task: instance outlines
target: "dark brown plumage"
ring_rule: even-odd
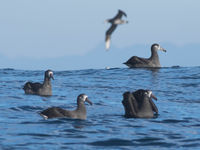
[[[47,70],[46,72],[45,70],[44,81],[43,83],[35,82],[36,83],[30,82],[25,83],[24,87],[23,88],[23,89],[26,95],[27,94],[34,94],[44,96],[50,96],[52,95],[52,91],[51,80],[49,79],[54,79],[53,75],[53,71],[51,70]]]
[[[124,16],[127,17],[126,13],[121,10],[118,10],[118,12],[116,16],[111,19],[107,19],[106,22],[111,23],[111,24],[110,28],[106,31],[106,36],[105,40],[106,44],[106,49],[109,49],[110,45],[111,34],[113,33],[117,26],[117,25],[122,24],[128,23],[129,22],[121,19],[123,15]]]
[[[67,110],[57,107],[52,107],[45,110],[40,113],[40,115],[46,119],[53,118],[63,117],[75,119],[84,119],[82,120],[86,119],[87,115],[86,117],[86,108],[84,103],[85,101],[88,102],[91,106],[92,104],[92,103],[88,98],[88,96],[84,94],[80,94],[77,98],[77,108],[74,110]]]
[[[151,56],[148,58],[143,58],[135,56],[132,56],[129,60],[124,63],[126,65],[131,68],[143,68],[141,67],[146,68],[159,68],[161,67],[158,54],[157,51],[160,50],[164,52],[165,52],[167,51],[158,44],[153,44],[151,47]]]
[[[158,99],[151,93],[153,92],[149,90],[145,90],[141,89],[132,93],[128,92],[125,92],[123,95],[123,99],[122,103],[124,107],[125,113],[125,117],[130,118],[150,118],[154,117],[154,114],[158,114],[158,110],[156,106],[152,100],[152,98],[156,100]]]

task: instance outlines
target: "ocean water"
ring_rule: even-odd
[[[150,150],[171,149],[200,149],[200,67],[175,67],[173,68],[163,68],[158,70],[140,69],[117,68],[109,69],[96,69],[68,71],[54,71],[54,76],[55,80],[52,81],[53,91],[53,96],[49,97],[44,97],[33,95],[25,95],[22,89],[23,85],[26,81],[43,82],[44,71],[40,70],[33,71],[9,69],[0,69],[0,149],[15,149],[24,150],[41,149],[45,150],[58,149],[115,149],[146,149]],[[134,91],[138,89],[150,89],[159,100],[154,102],[158,106],[159,114],[157,118],[145,119],[124,118],[124,109],[122,103],[122,94],[127,91]],[[87,120],[76,120],[63,118],[45,120],[37,113],[51,106],[57,106],[71,110],[76,108],[76,98],[81,93],[86,93],[94,104],[91,106],[87,104]]]

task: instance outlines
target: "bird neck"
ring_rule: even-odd
[[[51,82],[50,78],[45,77],[44,80],[43,85],[46,86],[51,86]]]
[[[140,110],[146,111],[144,110],[150,110],[151,106],[149,100],[146,100],[144,99],[140,106]]]
[[[78,103],[77,107],[77,111],[83,113],[81,114],[86,114],[86,108],[84,103]]]
[[[153,61],[154,63],[159,64],[160,64],[159,60],[159,56],[158,55],[157,50],[153,49],[151,49],[151,57],[149,59]]]

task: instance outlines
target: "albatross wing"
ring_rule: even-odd
[[[116,29],[117,25],[113,25],[115,24],[111,25],[111,26],[106,32],[106,40],[105,38],[106,46],[107,51],[110,47],[110,43],[111,35],[115,29]]]
[[[121,19],[123,15],[126,17],[127,17],[126,13],[121,10],[118,10],[118,14],[113,18],[116,19]]]
[[[133,67],[140,67],[148,64],[148,60],[144,58],[136,57],[138,56],[134,56],[132,57],[126,62],[123,64],[130,65]]]

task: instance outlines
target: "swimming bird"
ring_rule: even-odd
[[[150,58],[143,58],[135,56],[132,57],[126,62],[124,64],[131,68],[140,68],[145,67],[143,68],[148,67],[159,67],[157,68],[161,67],[158,54],[157,51],[160,50],[164,52],[165,52],[167,51],[158,44],[153,44],[151,47],[151,54]]]
[[[123,95],[123,99],[122,103],[124,107],[125,111],[125,117],[130,118],[153,118],[154,116],[154,114],[158,114],[158,109],[152,100],[152,98],[156,100],[158,99],[153,95],[151,90],[145,90],[141,89],[132,93],[130,92],[125,92]]]
[[[52,70],[47,70],[46,72],[45,70],[44,80],[42,84],[37,82],[33,83],[34,82],[29,82],[25,83],[24,88],[23,86],[23,90],[25,91],[25,94],[34,94],[44,96],[51,96],[52,94],[52,89],[51,80],[49,79],[53,79],[54,81],[53,72]]]
[[[84,102],[88,102],[91,106],[92,104],[93,103],[89,100],[87,95],[85,94],[80,94],[77,98],[77,108],[74,110],[67,110],[57,107],[52,107],[45,110],[40,113],[40,115],[46,119],[53,118],[63,117],[75,119],[80,119],[85,120],[87,116],[86,115],[86,108]]]
[[[110,28],[106,31],[106,36],[105,41],[106,49],[108,50],[110,47],[110,43],[111,35],[116,28],[118,26],[116,25],[128,23],[129,22],[121,19],[123,15],[124,16],[127,17],[126,13],[121,10],[118,10],[118,12],[116,16],[114,18],[105,20],[105,22],[110,23],[111,23],[111,24]]]

